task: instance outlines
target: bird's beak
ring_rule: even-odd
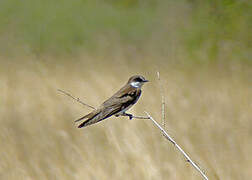
[[[145,80],[143,81],[144,83],[149,82],[149,80]]]

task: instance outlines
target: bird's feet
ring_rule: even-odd
[[[133,115],[132,114],[124,113],[124,115],[129,117],[129,120],[132,120],[133,119]]]
[[[129,120],[132,120],[133,119],[133,115],[131,114],[127,115],[129,116]]]
[[[114,115],[117,117],[122,116],[128,116],[130,121],[131,120],[135,117],[131,114],[125,113],[121,113],[123,114],[118,114]]]

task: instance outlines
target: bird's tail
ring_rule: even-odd
[[[86,119],[88,120],[86,120],[79,125],[78,128],[80,128],[84,127],[88,125],[90,125],[97,122],[96,117],[99,113],[99,111],[95,110],[90,113],[84,116],[79,119],[75,120],[75,122],[82,121],[80,120]]]
[[[89,115],[90,117],[93,112],[90,113],[74,121],[75,122],[81,121],[82,120],[86,118],[89,118]]]

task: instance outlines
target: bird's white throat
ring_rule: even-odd
[[[138,82],[132,82],[129,84],[133,87],[138,88],[142,86],[142,83]]]

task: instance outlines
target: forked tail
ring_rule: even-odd
[[[82,121],[80,120],[86,119],[88,120],[86,120],[79,125],[78,128],[81,128],[86,126],[97,122],[96,119],[97,119],[96,117],[99,113],[100,112],[96,110],[84,116],[79,119],[75,120],[75,122]]]

